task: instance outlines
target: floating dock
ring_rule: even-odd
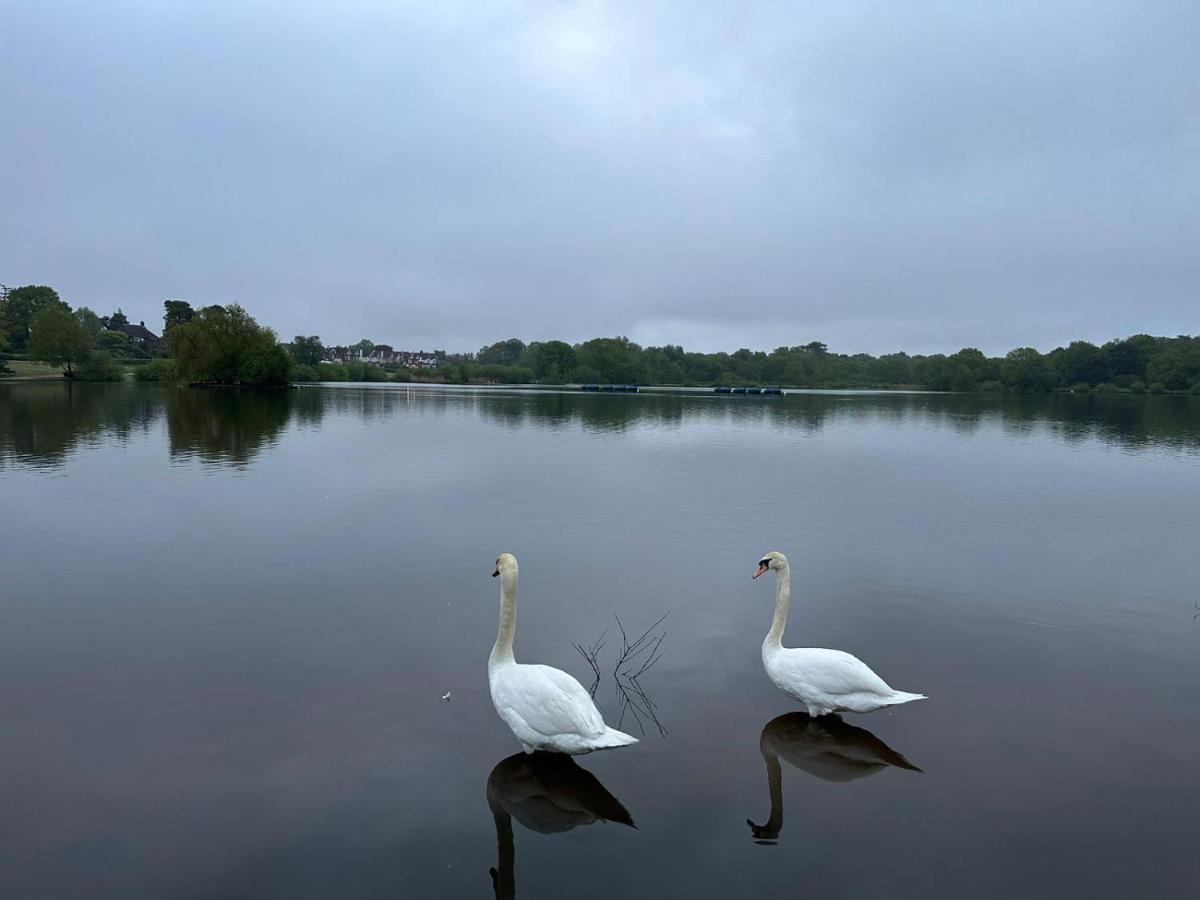
[[[781,388],[776,386],[768,387],[759,387],[755,386],[743,387],[718,386],[713,388],[714,393],[721,394],[751,395],[782,396],[783,392]]]

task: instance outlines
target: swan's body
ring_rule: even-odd
[[[517,561],[511,554],[503,554],[498,560],[495,574],[501,577],[500,619],[497,639],[489,657],[488,672],[491,696],[498,715],[508,725],[527,754],[542,750],[575,755],[637,743],[636,738],[606,726],[590,695],[577,680],[565,672],[549,666],[516,663],[513,653],[518,572]]]
[[[760,750],[766,766],[771,806],[769,820],[761,826],[746,820],[756,841],[775,841],[783,827],[783,807],[781,758],[793,766],[825,781],[848,782],[871,776],[890,766],[921,772],[919,769],[869,731],[848,724],[835,717],[816,719],[804,713],[795,712],[777,717],[764,726],[760,739]]]
[[[762,646],[763,667],[771,681],[786,694],[804,705],[813,717],[839,712],[864,713],[925,698],[925,695],[894,690],[861,660],[845,651],[819,648],[786,648],[781,645],[790,601],[790,575],[786,556],[773,550],[760,563],[756,578],[769,569],[775,570],[777,577],[776,609],[772,626]]]

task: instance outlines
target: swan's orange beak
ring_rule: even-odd
[[[760,563],[756,571],[752,577],[752,580],[757,578],[769,571],[769,564],[760,562]]]

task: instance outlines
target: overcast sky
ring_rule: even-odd
[[[163,298],[186,298],[196,305],[237,300],[283,336],[314,332],[331,344],[368,337],[403,348],[471,349],[500,338],[579,340],[612,334],[706,351],[825,341],[838,352],[951,351],[968,344],[996,354],[1022,344],[1049,349],[1070,339],[1200,331],[1200,2],[707,3],[263,2],[7,2],[0,3],[0,283],[50,283],[69,301],[160,325]]]

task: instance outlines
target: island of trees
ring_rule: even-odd
[[[624,337],[603,337],[573,344],[556,340],[527,343],[517,338],[498,341],[472,354],[398,353],[367,338],[351,346],[325,346],[317,335],[297,336],[286,345],[238,304],[193,307],[184,300],[165,300],[161,339],[142,324],[134,326],[120,309],[105,317],[83,306],[72,309],[51,287],[31,285],[10,290],[0,301],[0,375],[5,371],[4,355],[60,366],[65,377],[83,380],[120,380],[130,373],[139,380],[228,385],[282,385],[294,381],[422,381],[458,384],[515,383],[599,383],[704,386],[775,385],[804,388],[907,388],[937,391],[983,391],[1200,392],[1200,336],[1160,337],[1140,334],[1097,345],[1081,340],[1045,353],[1031,347],[1015,348],[1002,357],[989,357],[976,348],[965,348],[951,354],[911,355],[901,352],[878,356],[836,353],[819,341],[762,352],[743,348],[731,353],[692,353],[677,345],[643,347]]]

